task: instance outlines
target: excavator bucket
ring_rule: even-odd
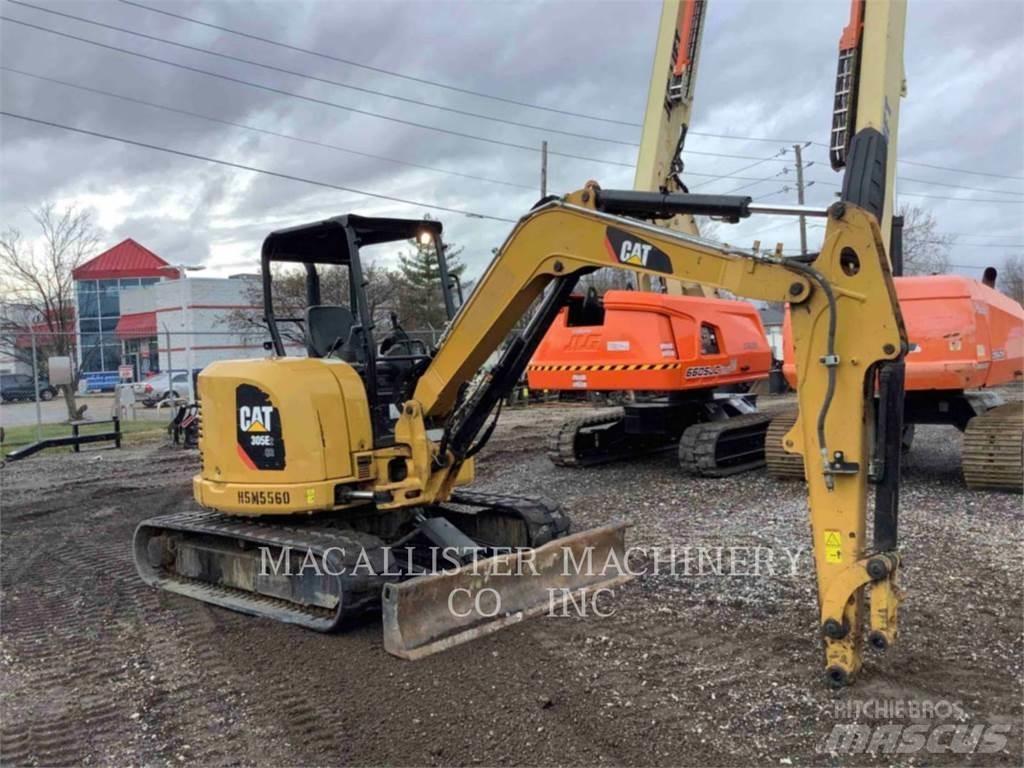
[[[385,650],[404,659],[415,660],[486,635],[543,613],[564,615],[571,611],[590,610],[601,591],[623,584],[632,578],[626,559],[624,536],[626,523],[616,523],[554,540],[537,548],[518,551],[475,561],[456,569],[385,585],[383,591],[383,625]]]

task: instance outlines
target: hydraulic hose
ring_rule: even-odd
[[[835,295],[829,282],[821,273],[801,261],[786,260],[783,265],[792,271],[805,276],[819,285],[827,299],[829,311],[826,358],[831,361],[836,360],[835,349],[835,342],[837,323],[837,309]],[[828,470],[830,454],[826,446],[825,431],[826,420],[834,396],[836,384],[836,363],[827,364],[827,385],[825,397],[817,418],[817,434],[824,466],[827,486],[831,489],[833,485],[831,474]]]

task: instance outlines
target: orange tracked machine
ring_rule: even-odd
[[[910,344],[906,362],[904,409],[904,447],[909,450],[915,424],[953,425],[964,434],[960,464],[968,487],[1021,491],[1024,480],[1024,418],[1020,403],[1007,403],[993,388],[1021,381],[1024,376],[1024,307],[995,289],[995,269],[989,269],[983,282],[956,275],[897,277],[894,281]],[[777,476],[803,477],[803,460],[785,451],[783,439],[797,416],[792,413],[777,416],[769,430],[766,446],[768,470]],[[790,317],[787,310],[784,326],[784,374],[792,386],[796,376]]]
[[[641,400],[591,418],[567,421],[552,438],[548,455],[560,466],[586,466],[679,446],[681,462],[685,469],[706,475],[730,474],[763,464],[763,442],[769,419],[756,413],[754,398],[735,393],[738,386],[768,377],[772,359],[757,312],[750,303],[714,298],[716,294],[698,285],[656,280],[637,274],[638,291],[609,291],[599,298],[592,288],[586,297],[577,296],[564,308],[535,354],[527,371],[529,386],[540,390],[632,391]],[[691,115],[705,11],[703,0],[664,3],[658,34],[633,188],[649,192],[686,192],[681,156]],[[604,244],[610,264],[651,265],[641,247],[609,237]],[[686,235],[699,234],[692,215],[667,215],[658,222]]]
[[[678,443],[681,462],[697,473],[716,476],[735,473],[763,463],[763,441],[769,418],[756,413],[752,397],[723,390],[769,376],[771,354],[757,310],[747,302],[631,291],[607,291],[601,299],[591,290],[586,297],[573,296],[544,338],[527,371],[531,389],[605,391],[628,390],[642,394],[640,401],[591,417],[567,422],[553,438],[549,455],[558,465],[575,466],[594,464],[670,448]]]

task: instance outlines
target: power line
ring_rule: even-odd
[[[290,75],[370,94],[462,115],[534,130],[550,132],[571,137],[635,147],[637,143],[584,134],[509,120],[444,106],[361,87],[162,38],[110,24],[42,7],[19,0],[7,0],[12,3],[47,13],[154,41]],[[5,20],[82,42],[192,71],[291,96],[382,119],[477,140],[537,152],[537,148],[491,139],[409,121],[292,93],[147,55],[13,19]],[[210,24],[126,0],[120,0],[127,4],[263,41],[349,63],[345,60]],[[761,159],[748,156],[685,150],[690,154],[725,158],[750,159],[756,162],[731,173],[712,178],[694,188],[702,187],[714,180],[733,177],[738,173],[765,162],[778,159],[774,157]],[[927,180],[896,177],[904,181],[999,194],[1024,196],[1021,192],[972,187]],[[957,172],[1013,179],[1022,177],[968,171],[903,160],[899,160],[909,164]],[[553,155],[624,167],[633,167],[629,164],[552,151]],[[704,132],[690,131],[695,135],[758,141],[776,141],[760,137],[742,137]],[[909,196],[937,199],[961,199],[905,193]],[[820,142],[804,142],[811,145],[826,146]],[[608,121],[632,125],[623,121]]]
[[[311,49],[293,45],[262,36],[198,19],[130,0],[119,0],[124,4],[192,23],[283,48],[370,71],[390,76],[478,97],[563,115],[636,128],[642,127],[642,123],[599,116],[551,107],[451,85],[434,80],[413,76],[335,56]],[[700,136],[730,140],[752,141],[789,144],[802,142],[792,139],[735,135],[689,130],[688,135]]]
[[[788,150],[782,147],[778,152],[773,155],[766,158],[744,158],[755,160],[755,162],[737,169],[730,173],[720,176],[716,179],[712,179],[697,185],[692,188],[694,190],[708,185],[717,180],[736,177],[735,175],[769,161],[779,161],[786,162],[783,157]]]
[[[700,173],[691,171],[687,169],[683,175],[688,178],[695,176],[707,178],[713,180],[717,180],[725,178],[729,178],[735,181],[749,181],[754,182],[763,181],[764,179],[756,177],[744,176],[731,176],[727,177],[717,174]],[[770,179],[774,177],[766,177]],[[690,189],[694,189],[697,187],[693,187]]]
[[[900,159],[896,160],[901,163],[933,169],[947,171],[964,174],[970,174],[996,178],[1012,179],[1017,180],[1024,180],[1024,176],[1019,176],[976,171],[929,164],[915,161]]]
[[[995,178],[1011,179],[1016,180],[1024,180],[1024,176],[1019,176],[977,171],[925,163],[901,158],[897,158],[898,163],[962,174],[977,175]],[[829,145],[822,142],[812,141],[812,145],[829,149]]]
[[[924,240],[923,243],[939,245],[956,248],[1024,248],[1024,244],[1010,244],[988,243],[983,244],[969,243],[950,243],[940,240]]]
[[[955,237],[984,237],[988,238],[1001,237],[1020,237],[1020,233],[1006,234],[982,233],[957,233],[945,232],[940,234]]]
[[[639,147],[637,143],[526,123],[436,104],[350,84],[249,59],[179,42],[72,14],[45,8],[20,0],[7,0],[7,2],[39,11],[160,43],[228,60],[367,94],[384,97],[407,103],[439,110],[477,119],[488,120],[512,126],[594,141],[633,147]]]
[[[380,114],[308,96],[218,73],[207,70],[114,46],[27,22],[0,15],[0,20],[9,22],[98,47],[223,80],[341,110],[369,116],[397,123],[474,140],[536,153],[540,152],[540,146],[523,145],[492,138],[484,137]],[[549,150],[550,155],[629,168],[634,168],[633,164],[601,159]]]
[[[798,143],[806,145],[812,143],[806,140],[801,140],[781,138],[763,137],[723,134],[704,132],[687,129],[687,136],[695,136],[710,137],[728,140],[754,141],[778,144],[793,144]]]
[[[1018,195],[1024,198],[1024,193],[1018,193],[1018,191],[1008,191],[1005,189],[987,189],[976,186],[965,186],[962,184],[948,184],[941,181],[928,181],[924,179],[916,178],[908,178],[905,176],[897,176],[896,181],[909,181],[921,184],[933,184],[937,186],[947,186],[957,189],[969,189],[972,191],[985,191],[985,193],[994,193],[997,195]],[[827,186],[841,186],[843,185],[835,181],[818,181],[817,183]],[[967,200],[967,198],[939,198],[939,200]],[[1003,202],[1012,203],[1017,201],[1008,200]]]
[[[900,176],[896,176],[897,180],[916,183],[975,191],[1020,196],[1024,196],[1024,192],[1011,191],[986,188],[980,188],[967,186],[934,181],[916,179]]]
[[[473,180],[497,184],[516,188],[533,190],[535,185],[526,185],[499,179],[463,173],[375,154],[262,128],[145,100],[130,96],[49,77],[11,67],[0,65],[1,70],[83,91],[149,107],[289,140],[348,153],[364,157]],[[718,179],[720,175],[687,171],[687,176],[696,176]],[[735,176],[735,180],[758,182],[768,179]]]
[[[779,189],[774,192],[759,196],[752,199],[757,200],[762,200],[775,195],[784,193],[788,192],[793,189],[787,185]]]
[[[897,197],[910,197],[932,199],[947,200],[968,203],[983,203],[1006,204],[1013,204],[1024,205],[1024,200],[990,199],[980,199],[960,197],[939,196],[900,191],[897,193]],[[835,182],[815,180],[815,183],[825,186],[837,187],[841,187],[841,184]]]
[[[525,185],[507,181],[457,172],[370,153],[248,125],[203,114],[156,103],[137,98],[40,75],[1,65],[0,70],[6,71],[32,78],[149,107],[260,133],[276,137],[357,155],[364,157],[473,180],[486,182],[524,189],[535,189],[534,185]]]
[[[899,191],[896,197],[910,197],[931,199],[946,200],[968,203],[1016,204],[1017,205],[1024,205],[1024,200],[990,199],[982,199],[929,195]]]
[[[550,107],[474,90],[402,73],[343,58],[315,50],[293,45],[269,38],[179,14],[163,9],[128,0],[121,0],[125,4],[163,15],[294,51],[304,53],[350,66],[418,83],[432,86],[456,92],[547,112],[632,127],[640,127],[638,123],[582,113]]]
[[[769,226],[758,229],[756,233],[759,235],[763,232],[770,231],[788,225],[799,225],[798,219],[787,217],[782,221],[778,222]]]
[[[58,128],[77,133],[119,142],[160,152],[221,165],[241,170],[355,194],[362,196],[385,200],[415,207],[425,208],[463,215],[468,217],[512,223],[517,223],[512,219],[422,202],[330,183],[205,156],[104,133],[89,130],[6,111],[0,109],[0,115],[38,124]]]
[[[734,189],[722,194],[727,195],[731,195],[742,190],[761,183],[773,180],[781,175],[787,174],[790,170],[789,166],[787,166],[777,173],[767,177],[749,180],[750,182]],[[738,177],[732,177],[739,181]]]
[[[946,187],[974,191],[1011,195],[1024,196],[1024,192],[1011,191],[982,188],[917,179],[897,175],[896,180],[901,181]],[[835,182],[819,181],[817,183],[829,186],[841,187],[841,185]]]
[[[17,19],[0,15],[0,20],[6,21],[33,29],[120,53],[231,82],[345,111],[351,112],[410,126],[493,144],[538,153],[542,150],[537,146],[525,145],[461,132],[437,126],[433,126],[373,112],[305,95],[184,64],[115,46]],[[549,149],[549,155],[633,169],[633,164],[557,151]],[[688,154],[712,157],[755,160],[751,167],[767,161],[782,161],[779,157],[760,158],[744,155],[686,150]],[[738,173],[745,169],[740,169],[733,173]]]
[[[483,98],[559,114],[632,127],[641,127],[640,123],[603,117],[545,106],[451,85],[428,79],[409,75],[335,56],[311,49],[296,46],[273,39],[205,21],[141,3],[134,0],[120,0],[121,3],[163,15],[272,45],[374,72]],[[688,131],[692,135],[741,140],[786,143],[801,143],[827,148],[827,144],[817,141],[799,141],[788,139],[773,139],[765,137],[735,136],[705,132]],[[902,159],[897,159],[901,163],[939,170],[998,178],[1024,180],[1024,176],[1017,176],[953,168]]]

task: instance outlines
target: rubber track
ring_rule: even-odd
[[[805,476],[804,472],[803,457],[799,454],[786,452],[783,446],[783,441],[786,434],[795,424],[798,414],[796,410],[778,412],[772,419],[766,434],[765,452],[766,466],[769,475],[780,478],[804,480]]]
[[[399,577],[367,574],[365,567],[359,568],[360,554],[365,550],[375,570],[382,572],[385,564],[384,542],[377,537],[345,527],[313,520],[306,524],[274,524],[227,516],[206,510],[182,512],[144,520],[136,531],[136,565],[143,580],[155,586],[211,604],[324,632],[334,631],[351,618],[379,606],[382,585]],[[340,598],[336,609],[304,605],[280,598],[154,569],[147,561],[146,542],[154,530],[177,532],[193,536],[213,536],[220,540],[247,542],[251,545],[289,548],[295,553],[314,552],[319,562],[330,561],[334,575],[333,586]],[[476,508],[473,512],[444,507],[434,508],[440,514],[456,519],[461,515],[471,524],[477,524],[491,512],[499,518],[512,518],[517,522],[510,528],[506,525],[483,525],[484,529],[510,540],[480,541],[494,547],[539,546],[569,533],[571,519],[556,503],[540,497],[517,497],[469,491],[457,491],[451,498],[452,504]]]
[[[373,556],[384,544],[379,538],[347,528],[311,521],[307,524],[269,524],[203,510],[181,512],[144,520],[136,530],[135,558],[140,575],[147,583],[197,599],[253,615],[267,617],[321,631],[333,631],[347,620],[379,604],[381,586],[390,577],[365,574],[365,568],[357,568],[360,554],[365,550],[376,570],[383,571],[385,563]],[[332,571],[341,575],[333,576],[339,599],[336,609],[312,608],[279,598],[181,576],[152,568],[146,559],[146,538],[154,530],[162,530],[200,537],[207,536],[228,541],[244,541],[256,546],[286,547],[298,553],[312,551],[320,562],[330,561]]]
[[[698,423],[687,428],[680,439],[678,454],[680,465],[686,473],[707,477],[724,477],[748,471],[763,466],[765,462],[763,450],[751,453],[749,460],[733,465],[720,465],[721,458],[717,455],[720,441],[732,431],[761,427],[766,431],[772,418],[768,414],[756,413],[732,417],[719,421]]]
[[[525,525],[529,547],[537,547],[569,534],[571,527],[571,519],[561,506],[546,497],[521,497],[466,490],[456,490],[450,499],[452,503],[488,509],[496,513],[517,517]],[[509,546],[510,542],[492,542],[496,546]]]
[[[1020,492],[1024,489],[1024,406],[1019,403],[1012,403],[994,408],[979,416],[972,418],[965,429],[962,446],[961,465],[966,485],[973,490],[1006,490]]]
[[[585,417],[573,419],[564,422],[556,433],[549,439],[548,457],[556,466],[567,467],[580,467],[608,461],[615,457],[601,458],[595,460],[584,460],[576,455],[575,446],[577,436],[581,429],[586,427],[613,423],[624,418],[624,410],[620,408]]]

